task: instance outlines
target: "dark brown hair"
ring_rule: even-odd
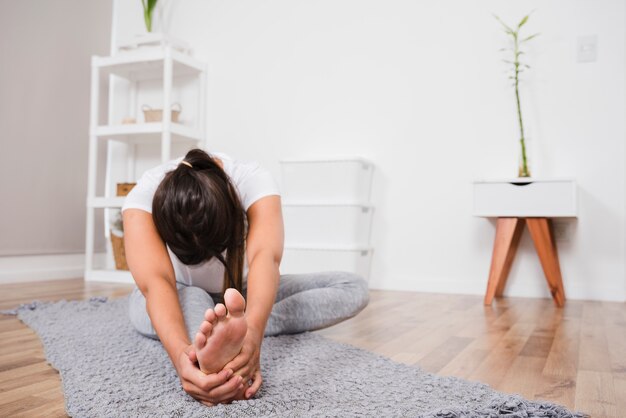
[[[247,232],[247,218],[236,189],[225,172],[204,150],[193,149],[183,158],[191,167],[183,163],[179,164],[177,168],[167,173],[157,188],[152,205],[152,216],[159,235],[181,262],[187,265],[192,265],[207,261],[215,256],[225,267],[224,288],[233,287],[241,291],[243,279],[244,246]],[[226,260],[221,254],[226,249]]]

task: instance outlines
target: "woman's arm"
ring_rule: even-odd
[[[123,212],[125,250],[128,264],[133,277],[138,287],[146,299],[146,306],[153,325],[172,361],[190,344],[187,334],[177,294],[174,271],[165,246],[159,236],[150,214],[144,211],[136,209],[129,209]]]
[[[245,338],[241,353],[224,368],[235,370],[235,374],[243,376],[245,382],[250,378],[254,382],[245,393],[246,398],[253,396],[259,388],[262,382],[260,371],[260,349],[267,321],[274,303],[278,287],[280,274],[279,267],[283,252],[284,240],[284,230],[280,196],[272,195],[260,199],[251,205],[248,210],[248,236],[246,242],[246,254],[249,268],[247,280],[247,300],[246,317],[248,325],[248,332]]]
[[[247,315],[248,327],[256,331],[262,338],[268,318],[273,306],[277,292],[280,274],[279,267],[282,258],[284,243],[284,230],[280,196],[268,196],[252,204],[248,210],[248,218],[249,230],[246,245],[246,253],[249,268],[247,284]]]
[[[178,298],[174,272],[167,250],[156,229],[150,213],[137,209],[128,209],[123,212],[125,250],[129,268],[136,283],[146,300],[146,307],[153,326],[177,371],[181,379],[183,389],[195,398],[207,404],[213,404],[233,396],[236,391],[238,383],[233,390],[229,385],[222,385],[230,376],[229,370],[224,370],[218,374],[205,375],[190,361],[187,355],[191,347]],[[233,377],[228,383],[237,382]]]

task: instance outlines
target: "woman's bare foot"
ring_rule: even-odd
[[[242,295],[235,289],[230,288],[225,291],[224,298],[225,305],[221,304],[216,305],[214,309],[208,309],[205,314],[205,319],[200,326],[193,343],[201,371],[208,374],[219,372],[230,361],[239,354],[247,331],[247,324],[244,313],[245,307],[245,301]]]

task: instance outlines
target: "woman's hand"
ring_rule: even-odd
[[[244,384],[252,381],[250,387],[246,389],[244,395],[245,399],[250,399],[256,394],[262,383],[262,379],[260,365],[260,352],[263,335],[257,331],[249,327],[240,352],[235,358],[228,363],[220,373],[230,370],[234,370],[234,376],[242,376]]]
[[[218,373],[208,374],[203,373],[195,363],[195,352],[191,344],[187,348],[180,352],[176,364],[176,368],[184,391],[200,402],[208,406],[231,401],[238,397],[243,389],[243,380],[241,376],[233,374],[233,369],[227,367]]]

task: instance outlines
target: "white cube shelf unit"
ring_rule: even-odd
[[[354,246],[350,247],[329,247],[324,248],[315,246],[305,246],[285,245],[285,247],[280,269],[282,274],[295,274],[312,273],[326,271],[343,271],[354,272],[367,279],[369,278],[371,259],[373,249],[369,247],[358,248]]]
[[[311,159],[292,158],[280,160],[283,198],[283,212],[285,227],[285,249],[281,266],[281,274],[298,273],[310,273],[333,270],[355,272],[368,280],[373,249],[370,244],[370,235],[374,209],[370,203],[370,197],[374,166],[372,162],[361,157],[348,156]]]
[[[370,239],[370,228],[373,216],[374,208],[370,205],[351,204],[305,203],[291,203],[286,199],[283,203],[283,214],[285,225],[289,226],[285,231],[285,241],[296,245],[300,242],[304,245],[327,246],[329,242],[336,246],[345,247],[357,246],[368,247]]]
[[[152,147],[159,156],[162,163],[172,159],[172,145],[178,145],[186,147],[205,147],[205,110],[206,64],[169,46],[140,48],[106,57],[93,56],[91,62],[91,89],[90,112],[88,187],[87,204],[85,280],[132,282],[132,277],[128,271],[113,269],[111,247],[108,242],[109,232],[107,210],[121,208],[125,199],[114,195],[115,181],[136,182],[138,174],[136,168],[137,160],[136,151],[138,146]],[[161,108],[167,110],[171,109],[175,81],[182,78],[190,79],[197,90],[197,104],[186,109],[186,114],[193,113],[187,109],[195,107],[195,122],[191,125],[173,122],[170,111],[162,111],[162,120],[158,122],[143,122],[137,97],[145,82],[156,87]],[[103,234],[107,239],[107,254],[103,258],[93,253],[96,235],[95,210],[105,210],[105,222]],[[99,120],[101,91],[100,80],[103,75],[109,77],[108,102],[108,119],[104,124]],[[104,179],[97,179],[100,141],[107,141],[106,172]],[[119,114],[121,109],[126,117],[135,119],[135,123],[123,124]],[[99,189],[105,190],[103,195],[96,194]],[[120,166],[125,174],[119,175]],[[121,105],[119,95],[124,95]]]
[[[578,203],[576,182],[572,179],[529,179],[520,178],[511,180],[491,181],[477,181],[473,183],[474,204],[473,215],[481,217],[576,217]]]

